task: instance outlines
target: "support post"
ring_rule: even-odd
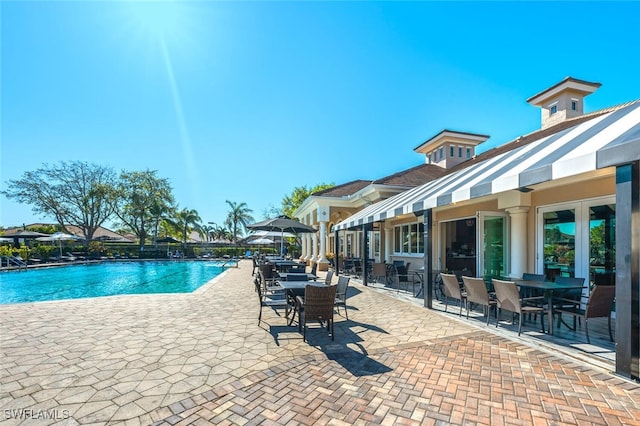
[[[368,264],[369,242],[369,232],[373,230],[373,224],[364,224],[362,228],[363,235],[362,258],[362,266],[363,276],[362,281],[364,286],[368,286]]]
[[[335,246],[334,251],[334,272],[337,276],[339,273],[339,249],[340,245],[339,236],[339,231],[335,231],[334,246]]]
[[[431,228],[432,224],[432,208],[424,211],[423,221],[424,219],[424,233],[423,237],[424,251],[424,261],[423,290],[424,306],[430,309],[433,309],[433,281],[432,277],[433,271],[433,248]]]
[[[616,167],[616,309],[616,373],[625,377],[636,379],[640,378],[640,206],[640,168],[639,161]]]

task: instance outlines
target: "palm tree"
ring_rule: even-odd
[[[226,200],[231,209],[227,215],[226,224],[231,228],[231,232],[233,237],[233,241],[237,241],[238,233],[243,234],[247,225],[254,222],[252,215],[251,217],[252,210],[248,208],[247,204],[243,202],[241,203],[237,203]]]
[[[158,234],[160,226],[162,221],[166,219],[168,215],[170,215],[172,209],[170,205],[156,201],[149,207],[149,212],[153,219],[153,236],[154,244],[157,246],[156,240],[158,239]]]
[[[207,243],[214,239],[214,233],[216,228],[214,223],[211,226],[207,225],[203,225],[200,229],[200,235],[205,241]]]
[[[188,235],[192,230],[200,230],[200,223],[202,220],[199,215],[197,211],[193,209],[190,210],[185,208],[176,214],[175,219],[170,221],[175,228],[181,232],[182,236],[183,245],[183,249],[186,248],[187,243]]]

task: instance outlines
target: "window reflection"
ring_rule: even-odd
[[[544,213],[543,217],[544,223],[544,272],[547,279],[553,281],[559,276],[575,277],[575,231],[576,227],[575,220],[575,210],[572,209],[548,212]]]
[[[589,210],[590,215],[589,230],[589,256],[590,283],[598,285],[615,285],[615,204],[607,204],[609,205],[593,206]]]

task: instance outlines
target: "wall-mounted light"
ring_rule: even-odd
[[[522,187],[518,188],[518,191],[523,192],[521,193],[526,193],[530,192],[534,190],[533,188],[525,187]]]

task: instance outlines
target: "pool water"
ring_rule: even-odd
[[[0,272],[0,304],[8,304],[28,302],[58,300],[131,294],[170,293],[185,293],[192,292],[223,272],[222,263],[197,261],[169,261],[165,262],[147,261],[138,262],[110,262],[35,269],[19,272]]]

